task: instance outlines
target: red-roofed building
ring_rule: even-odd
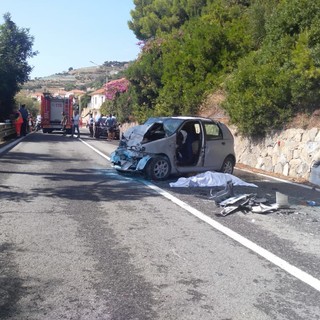
[[[100,110],[101,105],[105,102],[106,98],[105,93],[105,88],[102,88],[95,91],[88,95],[92,96],[91,97],[90,105],[89,106],[91,109]]]
[[[106,101],[105,90],[105,88],[101,88],[89,94],[91,96],[91,100],[87,107],[82,106],[82,116],[84,116],[91,112],[92,113],[94,114],[96,111],[99,115],[101,114],[100,109],[101,105]]]

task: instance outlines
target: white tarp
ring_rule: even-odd
[[[257,185],[250,183],[244,181],[231,174],[216,172],[207,171],[203,173],[198,174],[198,175],[187,178],[181,177],[175,182],[169,183],[170,187],[204,187],[225,186],[229,180],[232,182],[234,186],[242,186],[257,187]]]

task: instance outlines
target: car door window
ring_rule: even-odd
[[[220,128],[217,124],[213,123],[206,123],[204,124],[206,137],[207,142],[209,140],[217,140],[222,139],[222,133]]]
[[[201,144],[201,127],[199,121],[186,121],[177,134],[177,153],[178,165],[183,166],[193,166],[197,164],[199,159]]]

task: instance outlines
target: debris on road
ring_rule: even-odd
[[[213,189],[210,190],[210,198],[214,200],[217,203],[219,203],[224,200],[234,196],[233,185],[234,184],[230,181],[229,180],[226,184],[225,189],[217,192],[214,195],[213,193]]]
[[[306,205],[309,206],[320,206],[320,203],[318,203],[314,201],[308,200],[310,201],[306,201]]]
[[[276,192],[276,203],[277,203],[279,208],[289,208],[288,197],[288,196],[279,192]]]
[[[281,208],[287,208],[289,207],[287,199],[282,195],[284,197],[278,197],[281,201],[278,203],[269,204],[267,198],[258,198],[256,193],[246,194],[234,195],[232,182],[228,181],[226,185],[224,190],[217,192],[214,195],[212,189],[210,191],[210,199],[214,200],[216,205],[223,208],[219,215],[226,216],[237,211],[241,211],[245,213],[251,212],[263,214],[273,212]]]

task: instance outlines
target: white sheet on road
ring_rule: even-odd
[[[169,183],[170,187],[204,187],[225,186],[228,181],[232,181],[234,186],[242,186],[257,187],[257,185],[250,183],[248,183],[235,176],[231,174],[216,172],[207,171],[203,173],[198,174],[198,175],[187,178],[181,177],[175,182]]]

